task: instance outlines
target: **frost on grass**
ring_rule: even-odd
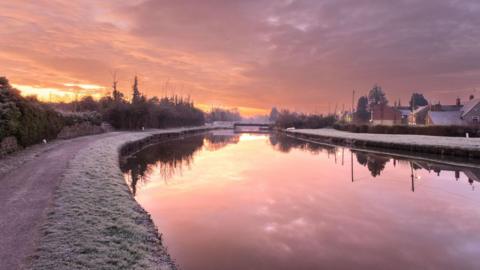
[[[118,151],[120,146],[127,141],[140,139],[146,137],[150,133],[126,133],[121,135],[102,139],[91,144],[87,148],[80,151],[70,163],[61,183],[55,194],[54,203],[47,215],[46,223],[42,227],[38,250],[31,260],[31,269],[171,269],[175,268],[166,250],[161,243],[160,237],[150,217],[135,200],[130,193],[118,165]]]
[[[449,148],[456,148],[472,150],[480,150],[480,138],[469,138],[453,137],[437,136],[415,135],[384,134],[353,133],[326,128],[324,129],[301,129],[289,131],[287,132],[302,134],[310,134],[328,137],[333,137],[369,141],[373,141],[396,144],[415,145]]]

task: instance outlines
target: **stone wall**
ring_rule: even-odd
[[[104,131],[104,130],[101,126],[95,125],[90,124],[92,123],[87,122],[84,122],[70,126],[65,126],[60,132],[57,136],[58,139],[67,139],[81,136],[97,134],[105,132]]]
[[[0,157],[2,157],[10,153],[12,153],[20,149],[20,147],[17,142],[16,138],[12,136],[2,139],[0,143]]]

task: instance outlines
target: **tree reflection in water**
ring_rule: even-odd
[[[227,131],[216,131],[208,133],[161,143],[144,149],[122,162],[121,167],[123,173],[128,175],[127,180],[133,194],[135,195],[139,184],[147,182],[153,170],[157,170],[163,180],[167,181],[177,174],[181,174],[184,168],[188,168],[193,161],[195,153],[202,149],[208,151],[217,151],[231,144],[237,144],[240,140],[240,135]],[[425,170],[439,174],[443,171],[453,171],[456,179],[460,178],[460,172],[467,176],[472,187],[475,181],[480,181],[480,169],[472,167],[464,167],[454,166],[438,162],[392,157],[387,154],[372,153],[356,150],[350,150],[351,160],[352,182],[355,180],[353,162],[355,154],[357,163],[367,168],[373,178],[380,176],[387,163],[392,161],[394,166],[401,164],[410,167],[412,171],[411,178],[412,191],[415,191],[414,182],[419,179],[415,170]],[[307,142],[272,132],[269,136],[269,143],[274,149],[283,153],[288,153],[293,149],[298,149],[315,154],[326,153],[328,157],[332,156],[337,164],[337,153],[341,153],[341,164],[344,165],[345,148],[324,144]]]
[[[330,154],[335,154],[338,148],[334,146],[315,143],[311,143],[283,135],[281,134],[273,133],[269,135],[269,140],[272,147],[277,150],[284,153],[289,153],[293,149],[300,149],[309,152],[313,154],[318,154],[324,151]]]
[[[220,132],[212,132],[208,133],[205,135],[204,146],[206,150],[211,151],[216,151],[221,149],[230,144],[235,144],[239,143],[240,135],[232,135],[231,132],[224,132],[218,131]]]
[[[472,189],[474,189],[474,182],[480,182],[480,168],[457,166],[442,162],[428,161],[412,159],[391,157],[387,154],[382,154],[372,153],[356,150],[350,150],[352,155],[352,161],[355,154],[357,163],[367,168],[374,178],[381,175],[382,171],[385,169],[388,162],[393,161],[393,165],[402,164],[410,167],[412,171],[411,177],[412,191],[415,191],[414,182],[419,179],[415,171],[420,170],[425,170],[429,172],[433,172],[440,176],[441,171],[454,172],[454,176],[457,181],[460,177],[461,172],[468,178],[468,182],[472,185]],[[273,148],[281,152],[288,153],[293,149],[298,149],[309,152],[313,154],[317,154],[323,151],[335,155],[335,163],[337,160],[338,147],[342,149],[342,166],[344,158],[344,148],[331,145],[309,142],[293,138],[279,134],[270,134],[269,141]],[[352,165],[352,181],[354,180],[353,169]]]
[[[153,170],[157,169],[162,179],[167,181],[177,174],[181,174],[184,168],[188,168],[192,164],[195,153],[203,148],[209,151],[216,151],[230,144],[234,144],[239,142],[239,135],[231,135],[215,132],[205,134],[192,136],[179,140],[175,140],[164,142],[145,148],[123,161],[120,166],[123,173],[128,175],[127,180],[133,195],[135,195],[139,184],[148,182]]]

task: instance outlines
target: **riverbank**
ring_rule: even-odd
[[[300,129],[296,130],[288,130],[282,131],[288,135],[298,138],[341,145],[353,146],[363,148],[375,148],[414,152],[429,154],[454,156],[466,158],[476,159],[480,158],[480,138],[470,138],[448,137],[439,136],[407,135],[377,134],[357,133],[353,133],[331,129]]]
[[[186,133],[206,131],[205,127],[135,132],[121,132],[117,135],[97,140],[78,152],[70,162],[55,192],[53,202],[46,216],[46,220],[42,226],[36,250],[29,263],[29,269],[176,269],[174,264],[162,242],[161,237],[147,212],[136,202],[125,182],[119,167],[120,152],[124,153],[133,146],[143,146],[168,138],[180,137]]]

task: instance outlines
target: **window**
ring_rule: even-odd
[[[472,123],[475,124],[479,124],[480,122],[480,117],[479,116],[476,116],[472,117]]]

